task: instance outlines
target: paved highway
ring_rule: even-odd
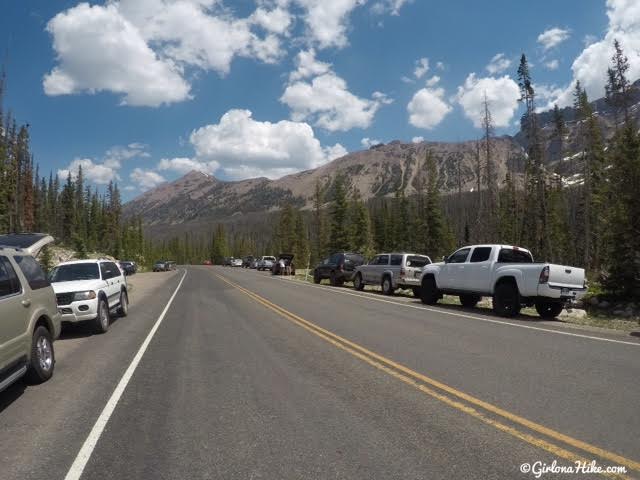
[[[465,311],[451,307],[424,308],[418,301],[302,283],[249,270],[214,267],[193,267],[173,273],[135,276],[130,316],[116,321],[106,335],[93,336],[77,328],[56,343],[58,363],[53,381],[34,387],[15,386],[0,394],[0,478],[5,479],[245,479],[342,478],[346,479],[535,478],[533,472],[521,473],[522,465],[575,467],[574,461],[596,461],[598,466],[625,466],[628,478],[640,477],[640,343],[637,338],[562,327],[546,322],[498,319],[480,311]],[[603,478],[589,474],[561,474],[546,473],[539,478]]]

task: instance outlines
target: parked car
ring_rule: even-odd
[[[277,260],[274,263],[272,267],[272,275],[295,275],[295,266],[293,260],[294,256],[295,255],[291,254],[284,253],[279,255]]]
[[[115,309],[119,315],[123,317],[127,316],[129,305],[127,280],[125,276],[114,262],[107,260],[80,260],[61,263],[51,271],[50,278],[55,293],[62,322],[74,323],[88,321],[92,323],[96,333],[104,333],[108,330],[110,322],[110,312]]]
[[[245,268],[250,268],[254,260],[254,257],[252,256],[247,256],[242,259],[242,267]]]
[[[416,297],[420,297],[420,278],[422,270],[426,265],[431,264],[431,260],[428,256],[410,253],[377,254],[369,263],[358,266],[355,270],[353,283],[356,290],[363,290],[365,285],[377,285],[381,286],[383,294],[390,295],[400,288],[405,289],[411,289]]]
[[[234,258],[235,257],[224,257],[223,262],[223,266],[233,266]]]
[[[353,281],[356,268],[364,263],[364,258],[361,254],[348,252],[339,252],[332,255],[318,264],[314,269],[313,274],[314,281],[317,285],[324,279],[329,279],[332,286],[340,286],[346,281]]]
[[[166,262],[162,260],[158,261],[156,261],[153,266],[153,272],[161,272],[166,271]]]
[[[253,269],[257,269],[257,264],[258,266],[259,259],[256,258],[255,257],[251,263],[249,268]]]
[[[53,242],[53,238],[45,234],[12,234],[0,236],[0,392],[24,376],[32,383],[41,383],[47,381],[53,375],[55,363],[54,342],[59,336],[61,330],[60,315],[57,308],[54,292],[43,270],[34,257],[44,245]]]
[[[427,304],[434,304],[445,294],[458,295],[463,306],[474,307],[483,296],[492,296],[494,313],[508,318],[517,315],[523,306],[534,306],[542,318],[555,318],[562,310],[566,302],[580,298],[585,294],[587,289],[584,269],[575,267],[543,263],[535,263],[530,251],[516,246],[502,245],[475,245],[460,248],[442,261],[424,267],[421,277],[421,300]]]
[[[209,266],[213,265],[212,261],[210,260],[204,260],[202,265]]]
[[[234,258],[232,261],[231,266],[234,267],[241,267],[243,266],[243,262],[242,258]]]
[[[257,265],[257,270],[271,270],[273,266],[277,259],[273,256],[262,256],[258,262]]]
[[[137,265],[135,262],[131,261],[121,261],[120,260],[119,265],[124,274],[128,276],[128,275],[132,275],[136,273],[137,271]]]
[[[167,261],[165,264],[165,270],[168,271],[176,270],[177,266],[175,261]]]

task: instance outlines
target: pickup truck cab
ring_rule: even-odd
[[[516,316],[522,307],[534,305],[539,315],[544,318],[554,318],[561,312],[567,301],[580,298],[587,291],[584,269],[547,263],[535,263],[531,252],[520,247],[505,245],[477,245],[460,248],[442,261],[426,266],[421,275],[421,301],[426,304],[435,304],[445,294],[458,295],[463,306],[474,307],[483,296],[493,296],[493,311],[498,315],[508,317]]]
[[[358,266],[354,274],[354,288],[357,290],[363,290],[365,285],[377,285],[381,286],[383,294],[388,295],[392,295],[398,288],[407,289],[411,289],[416,297],[420,297],[421,275],[422,270],[426,265],[431,264],[431,260],[428,256],[410,253],[385,253],[377,255],[367,264]]]

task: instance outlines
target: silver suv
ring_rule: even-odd
[[[432,263],[429,256],[411,253],[388,253],[376,255],[368,264],[357,267],[354,276],[354,286],[356,290],[363,290],[365,285],[379,285],[385,295],[392,295],[397,288],[407,289],[411,289],[415,297],[420,297],[420,275],[425,265]]]
[[[57,310],[55,295],[46,275],[34,257],[44,245],[53,242],[53,238],[43,234],[12,234],[0,236],[0,392],[26,374],[30,383],[41,383],[47,380],[53,375],[55,360],[53,343],[60,333],[60,316]]]

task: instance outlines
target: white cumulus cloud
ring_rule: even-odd
[[[147,190],[153,188],[162,183],[166,181],[164,177],[158,173],[152,170],[136,168],[130,173],[130,180],[137,184],[141,189]]]
[[[429,59],[424,57],[422,58],[421,58],[416,61],[416,65],[414,71],[414,76],[418,79],[422,78],[428,71],[429,69]]]
[[[111,167],[98,163],[94,163],[93,159],[85,158],[76,158],[64,169],[59,169],[57,173],[63,180],[70,174],[74,178],[76,178],[80,167],[82,168],[83,176],[85,179],[96,184],[103,185],[107,184],[111,181],[115,181],[120,179],[116,168]]]
[[[424,142],[424,137],[422,136],[416,136],[412,138],[412,143],[420,143]]]
[[[570,36],[570,32],[568,29],[564,29],[556,27],[545,30],[539,35],[537,39],[538,43],[541,44],[544,50],[548,50],[554,47],[567,40]]]
[[[193,158],[162,159],[157,168],[161,170],[172,170],[183,174],[194,169],[206,173],[223,172],[228,178],[241,179],[262,176],[274,178],[303,170],[317,167],[329,161],[347,154],[346,149],[339,144],[323,148],[315,136],[312,127],[305,123],[283,120],[275,123],[253,120],[251,111],[234,109],[224,114],[218,123],[205,126],[193,131],[189,139],[196,153]]]
[[[614,52],[613,43],[616,38],[620,42],[629,60],[628,78],[632,81],[640,77],[640,2],[629,0],[607,0],[607,14],[609,18],[609,23],[607,31],[602,39],[598,41],[591,37],[588,44],[572,63],[573,79],[556,98],[549,102],[545,108],[551,108],[555,102],[561,107],[571,105],[573,92],[577,80],[580,80],[582,87],[585,88],[590,99],[600,98],[605,95],[606,72]]]
[[[487,71],[492,75],[498,74],[503,72],[508,69],[511,65],[511,60],[506,57],[504,53],[498,53],[491,59],[489,64],[486,67]]]
[[[520,93],[518,86],[515,81],[506,75],[498,78],[490,77],[478,78],[475,73],[471,73],[466,79],[463,85],[458,87],[456,98],[458,103],[462,108],[466,117],[470,119],[476,127],[481,128],[484,111],[484,104],[485,94],[490,108],[493,121],[495,127],[507,127],[517,110]]]
[[[387,96],[380,92],[374,92],[371,99],[362,98],[355,95],[349,91],[346,81],[333,72],[330,64],[317,61],[313,50],[298,53],[296,61],[297,67],[295,71],[291,73],[289,82],[280,100],[291,109],[291,117],[295,122],[310,121],[315,125],[330,131],[346,131],[355,127],[366,128],[370,125],[378,109],[383,105],[392,102]]]
[[[346,34],[349,24],[349,17],[351,13],[355,8],[364,4],[366,0],[293,0],[299,5],[303,7],[306,11],[304,19],[308,29],[308,35],[311,41],[320,48],[336,47],[341,48],[346,46],[348,42]]]
[[[401,9],[404,5],[412,2],[414,0],[379,0],[372,5],[371,9],[372,13],[379,15],[389,13],[392,15],[399,15]]]
[[[368,137],[366,137],[361,139],[361,145],[365,148],[369,148],[373,146],[378,145],[382,143],[380,140],[376,139],[372,139]]]
[[[451,106],[444,100],[444,88],[431,88],[427,87],[417,91],[407,106],[407,110],[409,114],[409,123],[417,128],[431,129],[438,125],[451,110]]]
[[[96,6],[83,3],[55,16],[47,25],[47,30],[53,35],[53,46],[59,64],[42,80],[46,95],[59,95],[85,92],[90,93],[109,91],[123,95],[122,104],[154,106],[177,102],[190,98],[190,86],[182,77],[178,68],[171,60],[159,58],[147,44],[137,28],[120,14],[116,5]]]

